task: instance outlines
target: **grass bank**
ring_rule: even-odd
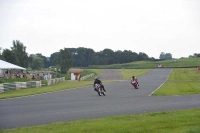
[[[117,69],[148,69],[157,68],[158,64],[161,64],[162,67],[173,68],[178,68],[191,67],[195,67],[200,66],[200,57],[195,57],[197,58],[191,58],[175,59],[159,61],[137,61],[129,63],[120,64],[104,65],[97,65],[89,66],[89,68],[100,69],[110,69],[108,68]]]

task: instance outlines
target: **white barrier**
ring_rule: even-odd
[[[24,88],[32,88],[41,87],[41,81],[32,81],[28,82],[18,82],[8,83],[4,83],[0,84],[0,93],[2,93],[6,91],[12,90],[16,90]]]
[[[4,88],[3,84],[0,84],[0,93],[3,93],[4,92]]]
[[[62,77],[62,78],[48,79],[47,84],[48,86],[56,83],[65,81],[65,77]]]
[[[84,80],[88,78],[93,76],[94,74],[93,72],[92,74],[81,77],[80,80]]]
[[[31,81],[29,82],[18,82],[8,83],[4,83],[0,84],[0,93],[2,93],[6,91],[12,90],[16,90],[24,88],[34,88],[41,87],[42,85],[41,81]],[[63,78],[48,79],[47,84],[48,86],[56,83],[65,81],[65,77],[61,77]],[[85,80],[85,79],[93,76],[94,75],[93,73],[91,74],[80,78],[80,80]]]

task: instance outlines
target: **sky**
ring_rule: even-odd
[[[65,48],[79,48],[77,47],[92,48],[96,53],[105,49],[110,49],[114,51],[121,50],[121,51],[130,50],[137,53],[141,52],[145,53],[150,57],[159,58],[161,52],[167,53],[171,53],[173,58],[187,57],[196,53],[200,53],[200,0],[0,0],[0,47],[3,49],[11,49],[13,40],[19,40],[26,47],[26,51],[29,55],[39,53],[49,58],[51,54]]]

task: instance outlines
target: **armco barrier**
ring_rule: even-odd
[[[92,74],[81,77],[80,80],[84,80],[88,78],[93,76],[94,74],[93,72]]]
[[[4,92],[4,88],[3,84],[0,84],[0,93],[3,93]]]
[[[8,83],[4,83],[0,84],[0,93],[2,93],[6,91],[12,90],[16,90],[24,88],[34,88],[41,87],[42,85],[41,81],[30,81],[28,82],[18,82]],[[61,77],[63,78],[48,79],[47,84],[48,85],[54,84],[60,82],[65,81],[65,77]]]
[[[42,86],[41,85],[41,81],[31,81],[29,82],[20,82],[6,83],[0,84],[0,93],[2,93],[6,91],[19,89],[24,88],[34,88]]]
[[[28,82],[18,82],[8,83],[4,83],[0,84],[0,93],[2,93],[6,91],[13,90],[15,90],[25,88],[32,88],[41,87],[42,85],[41,81],[30,81]],[[56,83],[65,81],[65,77],[61,77],[63,78],[48,79],[47,81],[47,85],[55,84]],[[93,76],[95,74],[92,74],[88,75],[83,77],[82,76],[80,80],[85,80],[85,79]]]
[[[60,78],[50,79],[47,80],[47,84],[48,86],[56,83],[65,81],[65,77]]]
[[[4,92],[5,91],[14,90],[18,89],[16,87],[16,84],[14,83],[3,83]]]

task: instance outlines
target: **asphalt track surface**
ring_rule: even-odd
[[[139,89],[134,89],[130,82],[121,80],[121,77],[117,70],[104,70],[105,73],[100,76],[102,81],[112,79],[118,80],[117,82],[113,82],[105,85],[107,91],[105,96],[100,96],[95,92],[91,86],[56,92],[38,95],[18,98],[4,100],[0,100],[0,129],[9,129],[19,127],[40,125],[49,124],[55,122],[64,122],[77,120],[84,119],[89,119],[128,114],[141,114],[149,112],[153,112],[173,110],[177,110],[195,108],[200,108],[200,95],[193,95],[171,96],[150,96],[152,92],[153,92],[163,84],[166,80],[172,69],[155,69],[145,75],[138,78],[139,84],[140,84]]]

